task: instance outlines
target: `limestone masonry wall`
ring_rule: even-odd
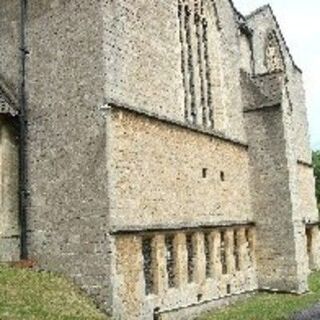
[[[296,281],[295,276],[295,251],[291,244],[294,240],[293,236],[290,195],[290,192],[288,184],[289,176],[286,157],[284,155],[285,144],[281,111],[270,108],[270,110],[266,110],[251,112],[247,114],[250,150],[250,164],[252,177],[251,184],[251,188],[255,215],[254,219],[257,223],[257,264],[259,285],[262,287],[277,287],[283,290],[287,289],[296,290],[295,285]],[[279,239],[286,239],[286,241],[279,241]],[[281,257],[286,256],[285,260]]]
[[[160,4],[156,1],[137,1],[134,5],[125,1],[107,2],[104,20],[105,26],[104,49],[106,73],[106,81],[105,86],[107,102],[115,102],[119,105],[127,105],[164,116],[173,120],[190,121],[200,126],[210,126],[234,138],[245,140],[243,125],[241,94],[239,86],[235,85],[239,76],[239,70],[240,62],[238,58],[239,45],[237,35],[238,30],[233,11],[227,1],[218,1],[214,3],[210,1],[202,1],[197,4],[193,1],[164,1]],[[206,108],[205,103],[210,103],[211,114]],[[210,117],[214,124],[207,123],[206,117]],[[193,109],[188,111],[184,108]]]
[[[105,65],[103,41],[104,35],[103,15],[107,13],[108,1],[52,1],[30,1],[28,6],[27,45],[30,52],[26,67],[28,106],[28,190],[30,194],[28,206],[28,245],[30,257],[35,259],[44,268],[68,274],[106,309],[111,305],[110,299],[112,292],[110,281],[110,257],[108,227],[108,177],[106,165],[107,145],[106,118],[99,108],[104,103]]]
[[[316,199],[314,196],[315,192],[314,186],[315,184],[315,180],[313,172],[313,168],[299,163],[298,168],[298,178],[299,194],[298,196],[300,200],[300,206],[299,211],[301,219],[305,219],[309,220],[313,222],[318,220],[318,214]]]
[[[21,26],[20,17],[21,13],[20,4],[20,0],[5,0],[1,2],[0,15],[0,82],[2,87],[5,86],[13,95],[18,96],[21,76],[21,52],[20,48],[21,40]]]
[[[112,189],[111,195],[110,218],[111,225],[117,229],[125,229],[131,226],[150,227],[160,225],[183,225],[211,223],[217,223],[221,221],[252,221],[250,202],[247,147],[242,146],[207,135],[185,129],[174,125],[126,111],[114,110],[112,114],[112,122],[110,126],[111,142],[111,154],[110,165],[112,173],[111,183]]]
[[[0,123],[0,174],[1,178],[0,189],[0,206],[1,210],[0,221],[0,261],[16,261],[20,259],[20,229],[18,215],[19,211],[18,188],[18,175],[19,171],[18,166],[18,141],[17,132],[12,128],[12,124],[2,117],[1,116]]]
[[[125,103],[162,114],[174,119],[183,119],[184,115],[182,78],[181,67],[181,51],[179,47],[179,34],[178,5],[177,1],[170,1],[166,0],[161,2],[154,0],[147,1],[140,0],[133,2],[122,0],[118,1],[107,1],[104,6],[103,15],[104,24],[101,30],[103,45],[103,51],[105,67],[105,92],[108,99]]]

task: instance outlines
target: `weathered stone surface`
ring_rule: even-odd
[[[20,230],[18,212],[19,214],[18,183],[19,168],[18,155],[18,139],[16,130],[13,128],[12,123],[3,116],[1,116],[0,121],[0,191],[0,261],[4,261],[6,262],[20,260]]]
[[[115,110],[112,115],[112,121],[110,125],[111,139],[111,145],[110,166],[113,173],[111,182],[112,188],[110,195],[110,217],[111,225],[118,229],[125,229],[131,226],[138,226],[146,228],[158,225],[166,225],[169,220],[173,224],[187,225],[191,222],[204,222],[209,223],[223,221],[231,221],[252,220],[252,213],[250,206],[248,160],[247,147],[231,143],[166,123],[125,111]],[[206,177],[203,177],[203,169],[206,169]],[[220,175],[224,176],[223,182]]]
[[[1,171],[0,260],[15,260],[19,258],[20,234],[18,203],[18,188],[27,195],[27,246],[29,254],[41,267],[69,275],[105,309],[119,319],[187,318],[224,300],[259,288],[300,292],[307,290],[306,278],[310,270],[320,267],[318,215],[315,199],[305,102],[301,70],[296,66],[270,7],[265,6],[244,18],[229,0],[126,1],[96,0],[29,0],[27,10],[21,16],[21,1],[3,0],[0,11],[0,86],[1,124],[0,167]],[[18,144],[9,128],[18,106],[25,108],[26,140],[27,186],[18,186]]]

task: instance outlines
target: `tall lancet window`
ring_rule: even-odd
[[[269,72],[279,71],[283,70],[283,60],[278,39],[276,35],[275,31],[269,31],[267,35],[266,41],[265,56],[265,64]]]
[[[203,0],[178,0],[178,9],[180,28],[181,56],[182,58],[182,72],[184,84],[185,96],[185,118],[187,122],[194,125],[203,126],[208,128],[213,127],[214,123],[213,114],[211,76],[208,42],[208,22],[205,13]]]

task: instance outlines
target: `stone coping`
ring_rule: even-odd
[[[228,228],[235,227],[254,227],[256,222],[250,221],[221,221],[214,223],[183,223],[174,225],[169,225],[161,224],[157,225],[145,226],[134,225],[125,227],[126,228],[116,226],[112,226],[110,230],[110,234],[115,234],[113,235],[122,234],[135,234],[140,233],[163,232],[186,231],[190,230],[203,229]]]

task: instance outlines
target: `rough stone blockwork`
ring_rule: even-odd
[[[20,231],[18,213],[18,205],[19,203],[17,189],[18,191],[18,144],[17,133],[10,122],[5,116],[1,115],[0,124],[0,167],[1,181],[0,185],[1,195],[0,202],[1,206],[0,225],[0,261],[10,262],[18,260],[20,257]]]
[[[302,293],[307,291],[307,275],[320,267],[319,229],[302,76],[291,55],[271,8],[267,5],[245,17],[237,11],[230,0],[31,0],[2,0],[0,13],[0,261],[18,261],[21,251],[43,268],[66,274],[94,298],[102,309],[121,320],[188,319],[211,307],[226,303],[259,289]]]

